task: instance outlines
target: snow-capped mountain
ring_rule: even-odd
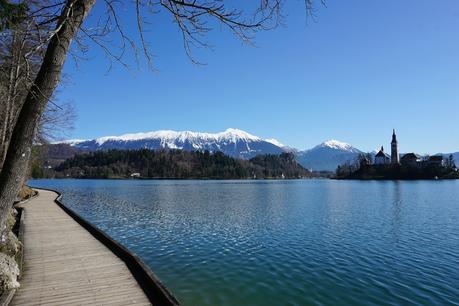
[[[190,151],[202,151],[207,150],[211,152],[221,151],[227,155],[234,157],[248,159],[260,154],[279,154],[285,151],[282,144],[278,141],[274,139],[266,140],[248,133],[244,131],[230,128],[223,132],[217,133],[206,133],[186,131],[176,131],[166,130],[143,133],[127,134],[119,136],[113,136],[103,137],[91,140],[69,140],[64,142],[76,148],[88,151],[104,150],[111,149],[137,149],[146,148],[155,150],[158,149],[178,149]]]
[[[297,152],[297,160],[303,167],[317,171],[335,171],[338,165],[340,165],[348,161],[353,161],[362,152],[351,145],[346,143],[335,140],[330,140],[320,144],[313,148],[305,151],[301,151]]]

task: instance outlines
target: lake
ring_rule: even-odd
[[[63,203],[103,230],[141,257],[177,298],[185,305],[408,305],[413,304],[432,305],[459,304],[459,181],[343,181],[325,180],[239,181],[151,180],[30,180],[30,186],[53,188],[63,193]]]

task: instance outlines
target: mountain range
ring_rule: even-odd
[[[266,140],[237,129],[227,129],[226,131],[218,133],[206,133],[186,131],[179,132],[167,130],[144,133],[127,134],[119,136],[113,136],[103,137],[91,140],[71,140],[64,142],[76,148],[87,151],[105,150],[112,149],[138,149],[143,148],[155,150],[162,149],[178,149],[188,151],[206,151],[215,152],[220,151],[231,157],[249,159],[261,154],[279,154],[285,151],[280,143],[273,139]]]
[[[215,152],[220,151],[229,156],[237,158],[249,159],[261,154],[279,154],[283,152],[293,152],[297,160],[303,167],[316,171],[334,171],[338,165],[355,160],[358,155],[364,152],[349,144],[335,140],[328,140],[308,150],[297,150],[284,145],[276,139],[264,139],[250,134],[242,130],[230,128],[222,132],[216,133],[206,133],[187,131],[177,131],[165,130],[143,133],[127,134],[119,136],[111,136],[88,140],[69,140],[54,144],[54,153],[57,145],[60,151],[64,145],[67,154],[73,150],[77,152],[116,149],[124,150],[145,148],[154,150],[165,149],[179,149],[189,151],[206,151]],[[459,152],[453,154],[456,160],[459,160]]]

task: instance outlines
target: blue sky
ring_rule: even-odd
[[[365,151],[389,145],[392,128],[397,128],[401,152],[414,151],[421,153],[451,152],[459,150],[459,2],[454,0],[434,1],[419,0],[361,1],[329,1],[327,8],[317,7],[316,22],[306,21],[301,1],[288,1],[285,26],[256,35],[255,47],[243,44],[229,33],[219,28],[209,34],[208,39],[215,47],[211,50],[197,50],[196,57],[208,65],[202,66],[192,64],[184,52],[180,34],[167,15],[154,15],[148,36],[154,56],[155,72],[149,71],[146,66],[129,70],[117,64],[107,73],[108,63],[101,50],[91,46],[88,60],[79,62],[77,68],[70,58],[65,67],[66,80],[59,90],[59,100],[73,102],[79,116],[69,138],[87,138],[164,129],[218,132],[230,127],[242,129],[257,136],[276,139],[288,145],[302,149],[311,147],[328,139],[336,139],[350,143]],[[133,20],[127,8],[122,14],[128,33],[135,35]],[[101,1],[92,14],[93,19],[103,13]]]

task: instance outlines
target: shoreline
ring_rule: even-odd
[[[412,179],[408,178],[330,178],[331,180],[346,181],[447,181],[458,180],[459,178],[416,178]]]
[[[72,180],[70,179],[79,180],[120,180],[127,181],[131,180],[134,181],[157,180],[171,180],[178,181],[180,180],[185,181],[189,181],[193,180],[198,181],[223,181],[227,180],[242,181],[291,181],[303,180],[320,179],[330,179],[332,178],[325,177],[313,177],[291,178],[261,178],[257,179],[249,178],[159,178],[161,177],[155,178],[123,178],[119,177],[115,178],[106,178],[74,177],[52,178],[30,178],[33,180]],[[40,187],[39,189],[44,189]]]

